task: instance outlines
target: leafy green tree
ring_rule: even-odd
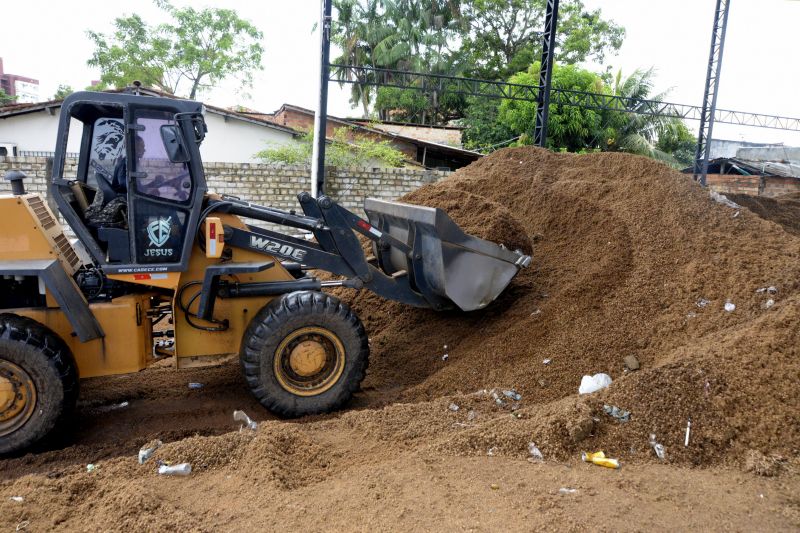
[[[468,2],[457,0],[333,0],[337,11],[331,36],[343,53],[333,62],[368,67],[416,71],[457,76],[466,75],[488,79],[504,79],[529,67],[541,51],[540,33],[544,24],[544,0],[475,0]],[[418,96],[411,96],[402,91],[384,87],[374,88],[375,81],[389,86],[393,80],[385,74],[377,81],[375,73],[346,71],[352,82],[351,104],[361,106],[365,118],[369,117],[372,104],[381,118],[393,117],[415,122],[441,124],[464,116],[467,104],[464,97],[441,91],[434,86],[420,87]],[[607,53],[616,51],[621,45],[625,30],[603,17],[599,10],[587,10],[581,0],[562,0],[557,49],[561,63],[574,63],[590,59],[602,60]]]
[[[338,13],[333,26],[332,39],[342,50],[342,54],[333,62],[361,66],[405,70],[418,70],[451,75],[459,73],[453,44],[458,41],[460,19],[457,2],[442,0],[333,0]],[[348,70],[347,74],[354,83],[352,87],[351,102],[354,106],[361,104],[365,119],[369,117],[369,106],[375,102],[378,114],[385,117],[392,113],[400,116],[411,117],[418,122],[439,122],[459,113],[458,109],[463,106],[463,99],[439,93],[434,89],[420,93],[428,103],[424,108],[420,106],[420,99],[397,91],[376,90],[372,84],[376,81],[374,72],[353,73]],[[384,77],[381,82],[391,83],[391,79]],[[379,93],[384,93],[377,103]]]
[[[460,122],[465,128],[462,134],[462,143],[465,148],[472,150],[486,151],[507,146],[518,139],[520,134],[516,133],[509,125],[498,120],[499,110],[502,101],[496,99],[478,98],[473,97],[468,100],[464,118]]]
[[[405,158],[403,153],[391,147],[388,140],[378,141],[357,136],[346,128],[338,128],[326,147],[326,165],[334,167],[356,167],[365,166],[374,161],[379,161],[388,166],[395,167],[402,167]],[[254,155],[268,163],[280,163],[292,165],[301,165],[310,164],[313,150],[313,131],[308,131],[298,141],[290,144],[274,144]]]
[[[680,127],[686,128],[678,119],[633,112],[609,111],[604,113],[604,122],[607,133],[604,149],[610,151],[620,151],[648,156],[672,164],[677,164],[673,151],[687,146],[679,144],[687,139]],[[638,100],[663,101],[667,93],[653,94],[655,73],[654,68],[644,70],[638,69],[624,79],[620,70],[615,77],[612,91],[614,95]],[[659,147],[657,141],[663,135],[666,141]],[[669,144],[670,140],[676,142],[674,147]],[[662,146],[673,150],[661,150]]]
[[[678,168],[684,168],[693,164],[695,156],[696,145],[697,141],[696,137],[681,120],[676,118],[670,121],[659,129],[656,147],[661,152],[669,154],[673,157]]]
[[[71,86],[63,84],[60,84],[56,92],[53,96],[53,100],[62,100],[74,92],[75,92]]]
[[[172,17],[172,22],[150,27],[138,14],[116,18],[114,22],[115,31],[110,35],[87,31],[87,35],[94,42],[95,50],[88,64],[101,69],[101,82],[106,86],[124,87],[134,80],[176,95],[182,87],[188,86],[186,93],[193,100],[199,91],[210,88],[227,78],[239,79],[243,86],[252,86],[252,72],[261,68],[263,48],[260,42],[264,34],[249,22],[240,18],[234,10],[211,8],[197,10],[192,7],[175,8],[166,0],[156,0],[157,5]]]
[[[462,14],[465,29],[461,36],[463,40],[461,50],[470,75],[484,79],[504,79],[516,73],[527,69],[541,54],[541,32],[544,28],[545,0],[475,0],[462,3]],[[587,10],[581,0],[565,0],[560,3],[557,36],[556,60],[561,64],[573,64],[592,59],[602,62],[608,53],[615,53],[621,46],[626,31],[612,21],[604,19],[600,10]]]
[[[597,110],[551,103],[549,113],[547,146],[552,149],[579,152],[595,150],[624,152],[648,156],[675,166],[686,166],[692,162],[694,150],[694,137],[680,119],[618,110]],[[552,88],[614,95],[640,101],[662,101],[667,94],[652,94],[654,86],[654,69],[637,70],[625,78],[620,71],[608,84],[602,76],[574,65],[553,65]],[[468,128],[463,135],[465,144],[472,148],[486,148],[502,137],[509,139],[519,136],[515,144],[529,144],[533,142],[537,104],[532,101],[505,100],[500,103],[496,117],[489,112],[472,122],[464,121]],[[534,85],[538,83],[538,63],[534,63],[528,71],[516,74],[508,80],[512,83]]]
[[[380,118],[384,120],[391,120],[407,122],[412,122],[427,111],[429,107],[429,100],[426,94],[419,90],[413,89],[403,89],[395,87],[379,87],[375,101],[375,106],[379,113]]]
[[[377,49],[383,41],[389,38],[392,30],[389,26],[378,23],[383,13],[382,0],[334,0],[334,4],[338,11],[338,16],[333,20],[331,40],[342,49],[342,54],[332,62],[342,64],[375,67],[382,63],[377,55]],[[373,87],[367,83],[375,81],[375,74],[366,72],[356,74],[347,70],[347,75],[353,82],[350,102],[355,107],[361,104],[364,118],[369,118],[369,107],[372,102]]]
[[[602,148],[602,139],[608,134],[605,130],[602,112],[596,110],[550,103],[547,144],[552,149],[564,149],[568,151],[577,151],[585,149]],[[537,105],[536,101],[503,100],[499,107],[497,121],[503,127],[521,137],[517,144],[529,144],[533,143]],[[573,65],[553,65],[552,88],[602,93],[606,90],[601,78],[597,74]],[[508,81],[512,83],[527,85],[538,85],[539,62],[532,65],[528,71],[513,75]]]
[[[16,96],[12,96],[7,94],[3,89],[0,89],[0,107],[8,105],[14,103],[16,100]]]

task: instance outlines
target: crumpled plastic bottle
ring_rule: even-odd
[[[583,376],[579,388],[579,394],[589,394],[607,387],[612,383],[612,378],[608,375],[604,373],[599,373],[592,376],[587,375]]]
[[[532,461],[543,461],[544,459],[542,452],[539,449],[534,442],[528,442],[528,449],[530,457],[529,460]]]
[[[234,421],[243,422],[246,427],[254,431],[258,429],[258,424],[254,421],[243,411],[239,410],[234,410],[233,417]]]
[[[190,463],[181,463],[176,465],[160,465],[158,468],[158,474],[163,475],[186,476],[190,475],[192,470]]]

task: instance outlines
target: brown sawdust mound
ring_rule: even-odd
[[[788,235],[778,226],[745,212],[734,218],[735,211],[715,203],[689,178],[649,159],[621,154],[557,155],[534,147],[499,151],[437,183],[424,187],[400,200],[445,208],[456,222],[481,237],[498,240],[498,233],[482,221],[500,219],[537,243],[532,267],[520,273],[503,295],[485,310],[471,313],[441,313],[404,307],[366,292],[345,297],[363,319],[371,336],[371,365],[366,386],[398,392],[388,399],[414,402],[493,386],[514,387],[551,418],[560,416],[549,411],[562,404],[562,422],[541,420],[541,428],[564,426],[577,408],[564,398],[575,398],[582,375],[606,372],[616,381],[609,389],[591,396],[592,412],[601,414],[590,445],[624,456],[652,457],[647,439],[651,432],[668,448],[670,461],[710,464],[749,449],[792,451],[800,445],[800,395],[796,394],[799,337],[797,323],[800,276],[800,239]],[[631,422],[622,425],[601,413],[602,403],[614,404],[633,413]],[[544,439],[509,417],[504,426],[518,441]],[[558,457],[575,447],[569,440],[551,439],[555,444],[550,453]],[[639,372],[625,373],[622,359],[634,354],[643,365]],[[756,290],[768,286],[779,287],[773,308],[763,309],[768,296]],[[459,196],[466,199],[463,205],[481,205],[480,196],[493,211],[460,209]],[[691,447],[683,448],[687,420],[692,419]],[[728,300],[736,305],[734,313],[723,310]],[[703,308],[696,305],[702,298],[711,302]],[[468,451],[461,439],[455,446]]]
[[[726,194],[726,196],[736,203],[748,209],[764,219],[769,220],[781,225],[786,231],[796,236],[800,236],[800,193],[792,193],[786,195],[774,198],[748,195],[744,194]]]

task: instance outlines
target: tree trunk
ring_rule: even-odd
[[[192,88],[190,92],[189,98],[190,100],[194,100],[195,99],[197,90],[201,79],[203,75],[202,74],[198,74],[193,83]]]
[[[364,86],[360,85],[359,84],[360,98],[363,110],[363,117],[365,120],[369,119],[369,107],[367,95],[364,90]]]

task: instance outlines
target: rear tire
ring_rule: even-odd
[[[314,291],[298,291],[278,297],[262,308],[252,320],[244,335],[240,357],[243,373],[249,388],[262,405],[277,415],[290,418],[329,412],[340,408],[359,388],[367,368],[369,352],[368,339],[362,323],[349,307],[331,295]]]
[[[78,394],[78,372],[72,353],[62,339],[45,326],[29,318],[11,314],[0,314],[0,455],[24,449],[45,437],[74,409]]]

